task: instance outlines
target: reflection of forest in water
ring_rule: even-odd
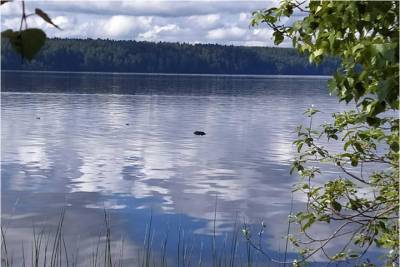
[[[62,207],[67,207],[66,224],[74,226],[65,232],[73,236],[80,236],[82,244],[89,244],[98,233],[104,207],[111,212],[115,234],[125,236],[131,247],[141,243],[151,212],[156,230],[162,232],[179,225],[187,229],[186,236],[193,234],[201,240],[207,240],[214,230],[214,210],[217,196],[217,212],[216,232],[221,238],[232,229],[235,219],[252,223],[266,222],[265,238],[271,253],[279,254],[285,241],[282,237],[286,234],[292,186],[298,177],[289,175],[290,161],[296,151],[292,145],[295,126],[306,121],[302,111],[312,104],[323,107],[324,111],[316,124],[322,123],[337,106],[334,98],[330,98],[325,90],[326,79],[301,78],[297,79],[238,77],[152,77],[159,83],[153,83],[151,88],[134,76],[110,76],[99,93],[119,87],[122,92],[134,92],[129,95],[107,94],[59,94],[60,90],[73,93],[77,88],[68,87],[69,75],[59,74],[45,86],[38,88],[40,78],[19,74],[22,78],[14,85],[7,80],[3,91],[21,91],[25,88],[43,92],[56,91],[56,94],[2,93],[2,218],[8,226],[12,240],[21,240],[28,236],[33,222],[55,223]],[[295,195],[294,202],[295,211],[303,206],[304,200]],[[198,85],[186,91],[181,79],[190,79],[189,85]],[[89,84],[91,76],[95,84],[98,76],[85,75],[80,78]],[[203,137],[193,135],[193,130],[203,130],[208,134]],[[93,85],[82,90],[87,93],[96,89]],[[172,90],[177,82],[179,89]],[[209,248],[208,241],[203,244]]]

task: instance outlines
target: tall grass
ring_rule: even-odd
[[[60,214],[58,222],[54,231],[39,230],[33,227],[30,260],[25,251],[26,244],[21,243],[21,250],[16,254],[19,258],[18,266],[49,267],[72,267],[83,266],[98,267],[121,267],[126,266],[149,267],[188,267],[192,266],[199,267],[228,267],[243,266],[252,267],[260,264],[253,259],[257,252],[246,239],[240,239],[242,229],[236,216],[232,231],[217,242],[216,224],[217,220],[217,209],[215,206],[213,222],[213,232],[210,238],[211,248],[208,255],[204,248],[204,240],[197,240],[192,237],[188,238],[183,228],[178,226],[177,240],[175,244],[170,241],[169,227],[163,238],[157,243],[153,242],[156,232],[153,225],[153,217],[152,212],[146,227],[143,244],[138,250],[136,263],[124,263],[125,250],[124,239],[117,241],[112,238],[110,214],[104,210],[104,230],[98,234],[97,238],[91,246],[89,255],[83,255],[87,261],[79,262],[79,246],[72,254],[64,236],[64,223],[66,212],[64,208]],[[13,254],[9,250],[6,230],[1,226],[1,238],[2,266],[8,267],[15,266]],[[133,255],[133,251],[127,251],[128,255]],[[177,254],[171,254],[171,250],[175,250]],[[266,266],[265,260],[260,266]]]

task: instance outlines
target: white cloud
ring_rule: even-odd
[[[109,20],[105,22],[104,29],[108,37],[120,39],[130,38],[134,38],[134,31],[139,30],[148,29],[152,21],[152,17],[133,17],[121,15],[115,15],[117,16],[112,16]]]
[[[245,13],[243,12],[239,14],[239,21],[247,21],[247,23],[250,19],[250,15],[249,13]]]
[[[9,18],[11,19],[7,19],[3,20],[2,18],[2,24],[1,22],[2,30],[4,30],[9,28],[16,29],[17,26],[15,26],[19,24],[17,23],[20,23],[20,19],[18,18]]]
[[[188,27],[196,27],[202,29],[211,29],[215,27],[219,26],[223,23],[221,19],[221,15],[219,14],[210,14],[208,15],[200,15],[192,16],[188,17],[185,25]]]
[[[266,1],[208,1],[204,0],[190,1],[71,1],[30,1],[26,3],[28,12],[33,12],[34,7],[40,8],[47,12],[54,22],[61,27],[61,31],[46,23],[39,17],[28,17],[28,27],[38,27],[44,29],[49,37],[72,38],[106,38],[122,40],[140,40],[197,43],[214,43],[240,45],[252,45],[273,46],[271,31],[264,27],[256,28],[249,27],[252,11],[262,8],[270,7],[277,2]],[[20,2],[4,4],[1,9],[1,26],[3,30],[8,28],[19,29],[20,23]]]
[[[207,33],[207,38],[211,39],[212,40],[237,40],[245,37],[246,33],[247,33],[245,29],[234,26],[235,27],[225,28],[221,28],[212,30]]]
[[[166,0],[140,0],[118,1],[77,1],[32,1],[27,4],[27,7],[33,8],[38,6],[52,12],[70,12],[75,14],[79,13],[88,14],[121,15],[138,16],[153,16],[172,17],[174,18],[183,16],[203,15],[219,13],[224,14],[236,14],[242,12],[251,12],[257,9],[263,8],[274,5],[279,1],[256,1],[252,0],[248,1],[232,1],[216,0],[212,1],[206,0],[184,1]]]
[[[243,45],[248,46],[265,46],[265,42],[263,41],[245,41],[243,44]]]
[[[115,37],[119,37],[125,35],[127,35],[131,30],[134,21],[133,18],[125,16],[118,15],[116,16],[112,16],[110,20],[105,23],[104,28],[106,32],[109,36]]]
[[[168,24],[164,26],[159,26],[157,25],[155,26],[149,31],[142,33],[139,34],[138,37],[141,40],[157,40],[160,34],[167,32],[170,33],[175,33],[179,31],[179,27],[177,25],[173,24]]]
[[[62,28],[64,28],[68,26],[70,22],[70,19],[68,17],[64,16],[58,16],[52,19],[55,24]]]

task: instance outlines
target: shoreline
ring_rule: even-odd
[[[8,73],[32,73],[55,74],[74,74],[103,75],[116,75],[149,76],[176,76],[199,77],[230,77],[257,78],[261,79],[286,78],[292,79],[301,78],[314,79],[318,78],[323,79],[328,79],[334,76],[320,75],[297,75],[275,74],[217,74],[185,73],[156,73],[134,72],[107,72],[85,71],[52,71],[30,70],[10,70],[2,69],[1,72]]]

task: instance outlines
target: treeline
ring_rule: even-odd
[[[13,51],[8,41],[2,39],[1,54],[2,70],[41,70],[64,71],[90,71],[113,72],[169,73],[227,74],[276,74],[299,75],[332,75],[338,64],[337,60],[329,59],[317,66],[309,63],[306,56],[300,56],[295,50],[286,48],[256,47],[231,46],[212,44],[197,44],[133,41],[125,41],[93,39],[61,39],[56,38],[47,40],[46,44],[32,62],[23,61],[20,56]]]

